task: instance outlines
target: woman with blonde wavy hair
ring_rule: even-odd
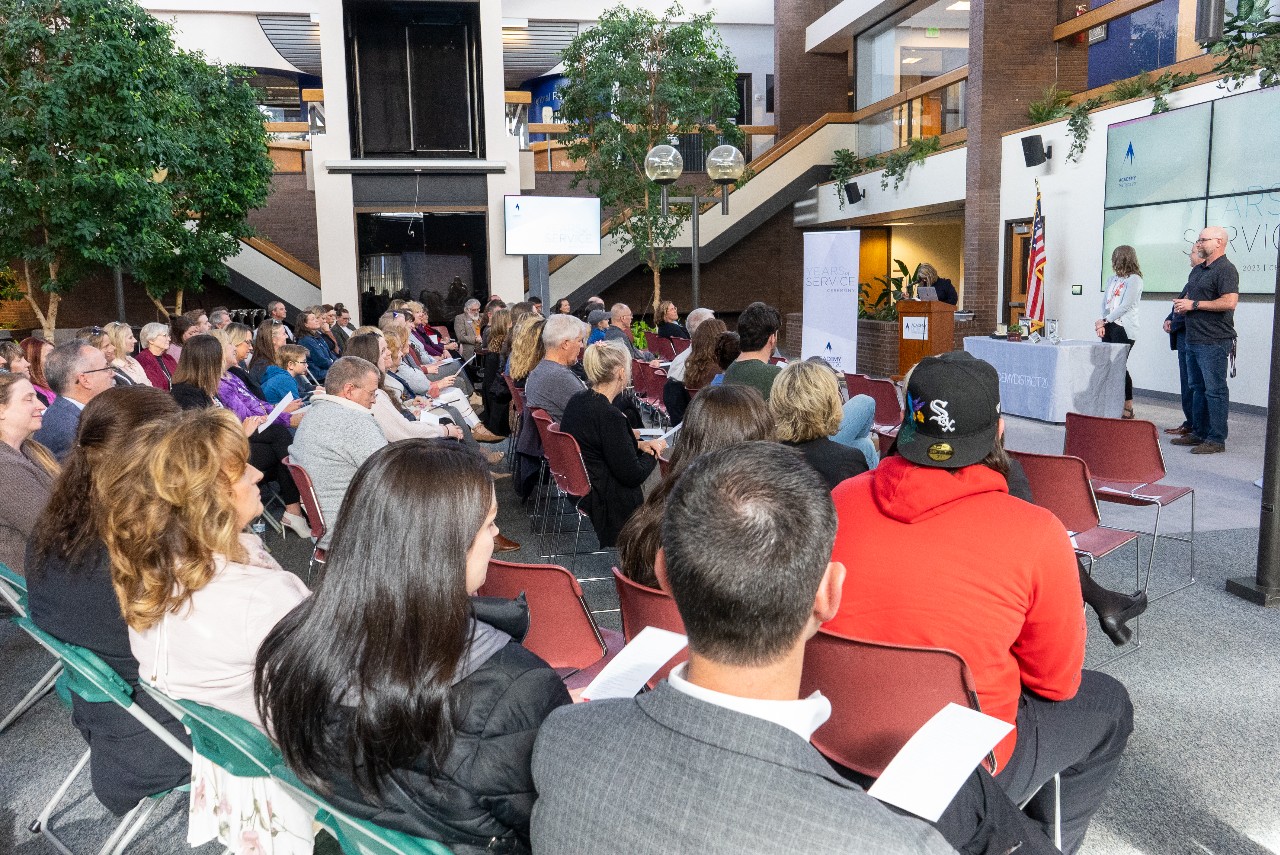
[[[309,593],[299,578],[283,570],[258,538],[243,529],[263,511],[257,486],[262,474],[249,464],[249,446],[238,418],[223,408],[187,411],[172,424],[150,426],[139,431],[132,450],[122,451],[120,469],[108,474],[100,494],[105,504],[103,534],[111,560],[113,585],[129,630],[130,644],[142,677],[173,696],[215,706],[260,726],[251,687],[257,646],[273,625]]]
[[[868,471],[869,467],[864,455],[860,450],[834,442],[829,438],[839,430],[843,416],[841,399],[835,374],[824,362],[805,361],[789,364],[775,379],[768,405],[776,424],[776,436],[778,440],[801,451],[809,465],[823,477],[831,490],[844,480]]]
[[[129,324],[117,321],[105,325],[104,330],[107,337],[115,347],[115,358],[109,364],[129,379],[131,385],[152,385],[143,367],[133,355],[137,345],[137,340]]]
[[[542,332],[545,325],[545,319],[535,314],[522,317],[515,325],[511,334],[511,348],[508,371],[516,385],[522,387],[530,372],[545,356],[545,347],[542,341]]]

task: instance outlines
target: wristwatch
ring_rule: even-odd
[[[1193,300],[1192,305],[1192,309],[1193,311],[1197,311],[1199,307],[1199,300]]]

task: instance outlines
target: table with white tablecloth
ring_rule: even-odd
[[[1056,346],[1043,339],[1040,343],[1015,342],[983,336],[973,336],[964,338],[965,351],[992,364],[1000,375],[1001,412],[1057,423],[1064,422],[1067,412],[1119,418],[1123,411],[1127,345],[1088,341],[1063,340]]]

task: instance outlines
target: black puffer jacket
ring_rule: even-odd
[[[560,678],[546,663],[517,643],[528,631],[528,609],[522,600],[512,601],[473,597],[475,619],[513,637],[455,686],[463,700],[453,747],[438,777],[430,776],[426,763],[397,771],[383,781],[379,804],[370,804],[350,781],[336,782],[330,798],[336,807],[353,815],[412,835],[442,841],[459,855],[478,852],[521,853],[529,852],[529,825],[536,794],[529,766],[538,728],[553,709],[572,702]]]

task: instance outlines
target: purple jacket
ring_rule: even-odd
[[[228,373],[222,376],[219,382],[218,397],[227,408],[233,411],[241,421],[252,416],[268,416],[272,408],[265,402],[255,396],[250,392],[241,379]],[[276,419],[276,423],[281,424],[286,428],[290,426],[291,414],[282,411]]]

